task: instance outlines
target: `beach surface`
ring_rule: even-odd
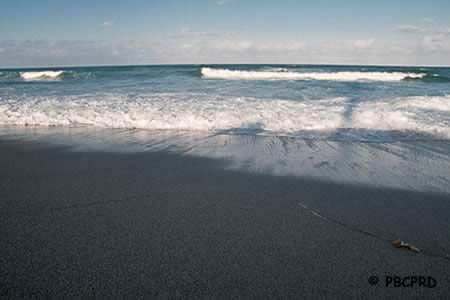
[[[276,176],[225,169],[226,162],[165,152],[113,153],[90,151],[71,151],[66,147],[51,146],[41,142],[2,140],[0,145],[0,294],[2,298],[232,298],[304,298],[367,298],[382,299],[408,298],[445,299],[450,297],[450,194],[413,191],[315,180],[304,177]],[[385,276],[419,276],[434,277],[436,287],[385,287]],[[420,253],[395,248],[390,243],[397,238],[421,249]],[[379,283],[371,286],[367,279],[378,275]]]

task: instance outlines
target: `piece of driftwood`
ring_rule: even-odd
[[[408,250],[412,251],[416,253],[419,253],[420,251],[418,248],[411,244],[403,242],[404,241],[399,240],[395,240],[391,242],[394,247]]]

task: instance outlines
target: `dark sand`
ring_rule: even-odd
[[[450,298],[450,200],[448,194],[431,194],[326,183],[302,178],[279,177],[224,171],[222,162],[163,153],[118,154],[72,152],[35,143],[0,141],[0,298],[92,297],[105,298],[294,298],[298,299],[323,298]],[[385,288],[384,275],[418,275],[433,276],[437,281],[436,288]],[[393,248],[389,241],[398,238],[415,245],[423,251],[418,254]],[[376,274],[383,280],[376,286],[369,286],[367,278]]]

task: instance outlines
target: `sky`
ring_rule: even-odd
[[[375,1],[353,0],[340,1],[322,0],[309,1],[297,0],[146,0],[66,0],[0,0],[0,67],[99,65],[124,64],[183,64],[250,63],[416,65],[450,65],[450,0],[379,0]]]

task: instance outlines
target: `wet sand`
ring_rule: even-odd
[[[223,169],[227,162],[160,152],[134,153],[74,152],[40,143],[1,141],[0,149],[0,296],[7,298],[89,297],[108,298],[320,298],[450,298],[450,194],[435,194],[326,182],[300,177],[276,176],[247,173]],[[435,288],[386,288],[384,282],[386,275],[410,276],[415,275],[432,276],[438,282]],[[397,238],[416,245],[422,252],[418,254],[394,248],[389,242]],[[368,284],[368,277],[378,275],[381,281],[375,287]]]

